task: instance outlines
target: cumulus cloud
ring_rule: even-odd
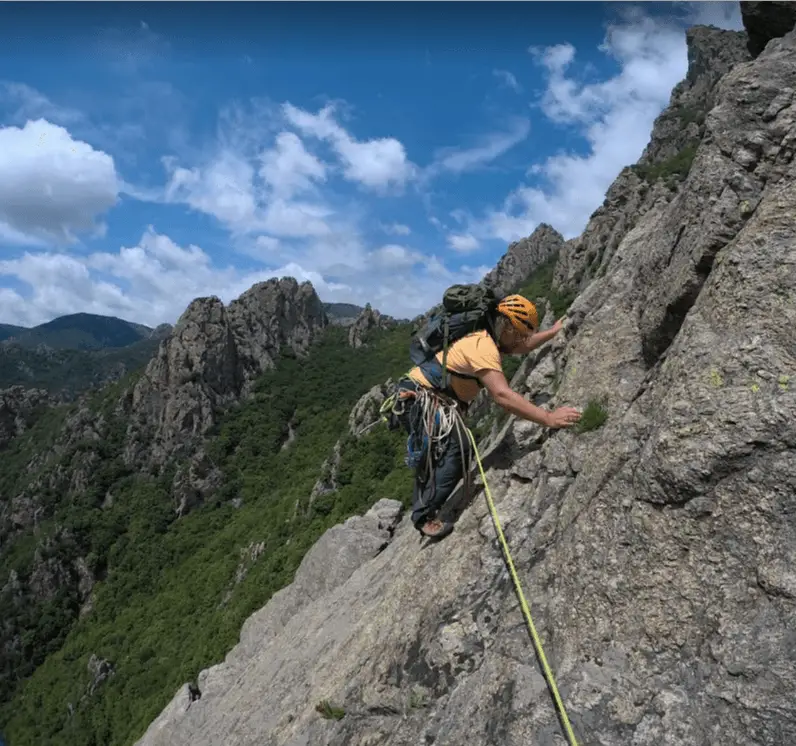
[[[456,251],[464,253],[473,251],[479,248],[480,244],[477,238],[471,234],[450,234],[447,239],[450,247]]]
[[[256,283],[272,277],[292,276],[300,281],[309,280],[324,301],[362,302],[365,298],[386,313],[407,319],[425,311],[450,283],[478,281],[489,269],[485,267],[465,267],[452,272],[437,258],[398,244],[386,244],[370,251],[343,234],[312,243],[305,251],[285,257],[275,250],[272,265],[251,271],[215,263],[206,251],[195,245],[182,246],[149,226],[135,246],[123,247],[115,252],[97,252],[85,255],[30,250],[15,259],[0,260],[0,277],[12,277],[24,287],[22,293],[9,288],[0,289],[0,322],[34,326],[57,316],[80,311],[115,316],[154,326],[165,321],[173,323],[195,297],[215,295],[228,303]],[[277,248],[267,239],[262,244],[267,251]]]
[[[585,80],[579,71],[577,50],[569,43],[528,50],[546,78],[546,89],[539,103],[542,113],[554,123],[578,129],[587,146],[585,154],[561,152],[533,165],[529,172],[535,181],[520,186],[509,195],[500,208],[491,210],[482,219],[473,219],[470,229],[478,237],[497,238],[509,242],[531,233],[540,222],[550,222],[568,238],[580,233],[591,214],[603,200],[606,191],[621,169],[637,160],[647,143],[654,119],[667,104],[673,87],[684,77],[687,69],[687,53],[683,27],[671,20],[649,17],[637,9],[625,13],[619,21],[609,25],[600,51],[618,65],[618,73],[603,80]]]
[[[401,186],[412,176],[415,167],[409,162],[402,144],[393,138],[358,141],[335,121],[331,106],[313,114],[286,103],[276,111],[262,112],[271,125],[250,128],[243,110],[233,107],[224,112],[217,149],[204,162],[187,168],[172,157],[162,160],[169,179],[163,193],[166,202],[182,203],[216,218],[237,236],[265,232],[275,237],[300,238],[327,236],[350,224],[351,220],[330,205],[332,193],[322,193],[320,189],[334,173],[376,192]],[[307,147],[307,140],[320,140],[330,144],[337,160],[329,163]],[[276,123],[283,128],[274,135],[273,128]]]
[[[104,227],[96,220],[116,203],[120,185],[112,156],[82,141],[73,139],[66,129],[42,119],[26,122],[23,127],[0,127],[0,238],[23,244],[49,242],[72,244],[80,233],[102,233]]]
[[[213,216],[236,234],[264,232],[277,236],[298,238],[325,235],[331,230],[325,219],[333,215],[333,211],[319,200],[315,202],[297,199],[297,195],[308,190],[314,181],[324,179],[324,166],[305,150],[293,133],[280,133],[273,149],[264,151],[260,157],[262,164],[258,175],[252,163],[243,154],[229,150],[222,150],[203,166],[188,169],[177,165],[173,159],[165,159],[164,164],[170,175],[165,191],[166,201],[185,203],[194,209]]]
[[[283,112],[287,120],[305,135],[329,142],[342,162],[344,177],[369,189],[383,190],[389,187],[400,187],[415,176],[416,168],[408,159],[403,144],[395,138],[387,137],[358,141],[336,122],[334,117],[335,109],[329,104],[314,115],[289,103],[284,103]]]
[[[232,266],[217,266],[203,249],[194,245],[180,246],[171,239],[149,227],[135,246],[121,248],[116,252],[98,252],[88,255],[29,251],[15,259],[0,261],[0,276],[13,277],[27,288],[22,294],[8,288],[0,291],[0,322],[34,325],[58,316],[78,311],[117,316],[153,326],[163,322],[174,322],[194,298],[217,294],[225,303],[237,297],[254,284],[272,277],[290,275],[301,281],[310,280],[320,294],[327,294],[336,286],[327,284],[319,273],[306,270],[294,263],[271,269],[244,271]]]
[[[299,137],[291,132],[282,132],[276,137],[275,147],[264,152],[261,157],[262,164],[260,170],[260,174],[266,183],[271,186],[274,194],[287,198],[311,188],[314,182],[323,181],[326,177],[326,167],[319,159],[307,151]]]

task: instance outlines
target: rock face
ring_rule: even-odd
[[[796,26],[796,2],[780,2],[776,0],[768,0],[764,2],[740,2],[742,19],[748,35],[748,50],[755,57],[759,55],[770,40],[784,36]]]
[[[718,82],[734,65],[749,58],[743,33],[698,26],[688,30],[686,34],[689,66],[686,78],[673,89],[669,106],[656,118],[649,143],[636,166],[624,169],[608,190],[604,203],[593,214],[583,234],[565,244],[555,271],[554,286],[571,290],[582,290],[591,280],[604,274],[618,246],[643,215],[656,204],[665,203],[673,198],[682,179],[687,173],[697,145],[705,134],[706,113],[714,106]]]
[[[388,396],[394,384],[393,380],[389,379],[382,384],[372,387],[370,391],[363,395],[354,406],[349,416],[349,434],[357,437],[367,428],[379,419],[379,409]]]
[[[500,296],[515,292],[534,270],[543,264],[562,249],[564,241],[560,233],[545,223],[538,226],[530,236],[511,244],[494,269],[487,274],[482,281],[485,286],[490,287]]]
[[[796,612],[796,356],[796,161],[796,33],[770,41],[756,60],[738,63],[720,80],[690,172],[665,195],[633,204],[607,201],[585,231],[595,237],[610,220],[617,227],[603,274],[589,283],[571,308],[570,324],[552,343],[534,352],[521,390],[529,397],[550,396],[552,406],[601,400],[608,419],[596,432],[548,431],[510,417],[493,447],[498,457],[487,475],[542,643],[580,744],[631,746],[777,746],[796,742],[796,656],[792,621]],[[449,538],[423,549],[407,519],[376,557],[370,548],[352,560],[364,538],[342,536],[350,522],[325,536],[291,585],[249,619],[227,660],[200,675],[201,700],[180,693],[140,741],[141,746],[315,746],[552,744],[565,743],[482,498],[478,494]],[[326,700],[342,719],[325,719],[316,707]],[[629,188],[638,175],[623,173],[618,188]]]
[[[283,347],[290,347],[296,354],[304,354],[316,334],[324,328],[326,319],[321,302],[310,283],[299,284],[291,277],[257,284],[226,307],[215,297],[194,300],[182,315],[170,336],[163,342],[132,394],[130,436],[125,456],[128,463],[149,468],[161,465],[175,453],[186,452],[214,423],[219,410],[249,393],[254,378],[273,366]]]
[[[388,329],[394,327],[396,323],[391,317],[382,314],[377,310],[371,308],[370,304],[366,304],[366,306],[350,326],[348,336],[349,345],[354,348],[359,348],[364,344],[364,340],[367,334],[372,331],[378,329]]]
[[[15,386],[8,389],[0,390],[0,450],[6,447],[11,439],[19,435],[26,430],[30,421],[41,406],[45,406],[55,403],[45,390],[26,389],[21,386]]]
[[[354,304],[344,303],[324,303],[323,306],[330,325],[335,325],[347,327],[354,323],[364,309],[360,306]]]

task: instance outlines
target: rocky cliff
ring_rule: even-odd
[[[783,36],[796,25],[796,2],[781,2],[777,0],[768,0],[764,2],[741,2],[740,6],[744,25],[748,35],[748,48],[753,57],[759,56],[769,41]]]
[[[551,226],[541,223],[530,236],[512,243],[493,269],[484,278],[482,282],[485,286],[492,288],[499,297],[516,291],[535,269],[556,255],[561,249],[564,243],[563,237]]]
[[[284,348],[303,355],[314,337],[327,323],[321,302],[310,283],[299,284],[293,278],[282,278],[257,284],[226,306],[216,297],[195,299],[185,311],[133,390],[129,403],[131,420],[125,453],[127,464],[151,468],[160,466],[177,453],[188,454],[216,420],[218,413],[233,402],[249,394],[252,383],[259,374],[272,367]]]
[[[14,386],[8,389],[0,390],[0,451],[7,446],[11,439],[20,435],[24,432],[40,407],[47,406],[54,403],[46,391],[34,389],[26,389],[21,386]]]
[[[778,746],[796,741],[796,660],[792,623],[796,609],[796,509],[796,399],[792,379],[796,366],[796,229],[791,218],[796,208],[796,32],[772,41],[751,61],[742,35],[700,28],[689,33],[691,69],[680,94],[704,77],[695,65],[719,70],[705,95],[711,100],[686,169],[624,170],[580,238],[564,246],[557,277],[580,290],[564,334],[534,353],[518,375],[524,394],[587,408],[583,429],[551,433],[510,417],[493,442],[488,479],[541,638],[580,743],[642,746],[712,744]],[[244,625],[239,645],[198,679],[199,698],[184,688],[139,741],[142,746],[222,744],[226,746],[373,746],[377,744],[553,744],[564,743],[481,495],[476,494],[450,538],[422,549],[406,518],[393,529],[395,505],[377,505],[372,514],[323,538],[295,581]],[[643,166],[654,165],[655,134]]]
[[[368,334],[374,330],[394,328],[397,322],[392,318],[379,312],[371,307],[369,303],[366,306],[349,327],[349,331],[348,338],[350,346],[356,349],[364,344]]]

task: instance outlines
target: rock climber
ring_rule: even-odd
[[[436,514],[451,494],[463,475],[468,476],[473,450],[460,417],[483,387],[488,391],[493,401],[507,412],[549,428],[565,428],[574,425],[581,417],[574,407],[562,407],[549,411],[535,405],[511,389],[502,369],[502,356],[526,354],[553,338],[562,329],[563,323],[560,319],[547,331],[539,331],[538,312],[532,302],[520,295],[513,294],[502,299],[492,312],[487,329],[467,334],[449,345],[446,361],[450,384],[446,391],[432,386],[419,366],[412,368],[397,384],[396,396],[405,403],[394,410],[397,421],[411,435],[423,430],[428,436],[423,458],[415,466],[415,479],[411,520],[416,529],[429,538],[441,538],[453,531],[453,524],[437,519]],[[441,363],[443,353],[439,352],[435,358]]]

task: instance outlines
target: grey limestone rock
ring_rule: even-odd
[[[796,109],[788,92],[796,87],[796,33],[770,41],[755,60],[737,61],[718,81],[690,173],[672,192],[627,203],[614,189],[583,235],[613,235],[604,273],[583,284],[565,329],[518,374],[518,389],[529,397],[547,393],[551,406],[602,401],[608,418],[598,430],[555,432],[509,418],[494,446],[505,455],[488,469],[489,484],[540,637],[580,743],[607,746],[777,746],[796,742],[796,587],[792,569],[796,554],[796,290],[796,166],[793,148]],[[138,743],[143,746],[415,746],[563,744],[563,737],[481,495],[479,491],[446,540],[423,548],[406,519],[388,540],[372,513],[326,533],[290,585],[245,623],[239,644],[222,663],[200,676],[201,699],[189,703],[181,691]],[[345,711],[341,720],[324,719],[316,707],[324,699]],[[637,174],[622,173],[628,196],[640,185]],[[578,276],[571,257],[562,262],[564,277]]]

